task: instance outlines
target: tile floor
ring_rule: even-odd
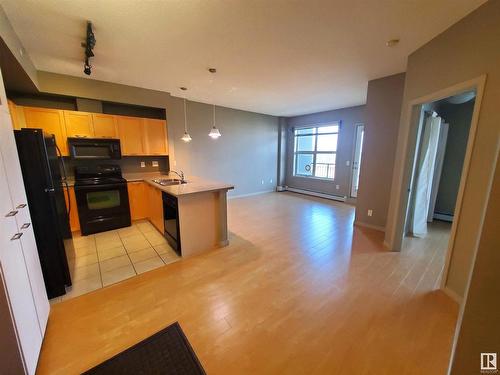
[[[50,300],[54,303],[81,295],[126,279],[176,261],[181,259],[168,244],[163,236],[147,221],[138,221],[128,227],[87,236],[73,235],[74,253],[67,254],[70,271],[72,276],[73,286],[69,288],[66,295]]]

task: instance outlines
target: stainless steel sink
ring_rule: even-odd
[[[152,181],[162,186],[166,186],[184,184],[188,182],[184,181],[174,178],[160,178],[158,179],[153,179]]]

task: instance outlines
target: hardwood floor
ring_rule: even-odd
[[[179,322],[208,374],[446,374],[458,306],[437,289],[450,227],[442,223],[433,223],[428,239],[407,239],[402,253],[386,252],[382,246],[383,233],[353,226],[354,208],[345,204],[288,193],[270,193],[251,197],[230,200],[228,209],[230,236],[230,246],[173,263],[106,288],[53,305],[38,370],[38,374],[78,374],[154,333],[175,321]]]

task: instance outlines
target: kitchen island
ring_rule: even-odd
[[[152,194],[163,199],[156,198],[152,205],[162,204],[161,212],[167,217],[162,217],[162,222],[166,223],[167,231],[172,235],[166,234],[167,240],[176,240],[180,248],[179,254],[184,257],[195,255],[216,248],[228,245],[227,212],[227,191],[233,189],[233,185],[203,179],[196,177],[188,177],[185,184],[175,183],[164,186],[153,181],[157,179],[175,178],[177,176],[159,175],[148,175],[141,176],[123,175],[129,181],[144,181],[150,189],[157,190]],[[164,227],[156,223],[157,230]]]
[[[123,177],[127,182],[128,196],[132,221],[148,219],[163,236],[165,231],[164,209],[163,194],[167,194],[167,202],[175,201],[177,205],[175,222],[169,221],[169,226],[173,224],[178,225],[177,242],[181,244],[179,254],[184,257],[193,255],[228,244],[227,217],[227,191],[235,188],[232,185],[191,176],[186,179],[187,183],[183,184],[175,183],[165,186],[160,185],[153,181],[159,179],[174,179],[178,176],[152,172],[142,173],[122,173]],[[74,189],[74,178],[69,178],[68,183],[67,204],[74,208],[70,212],[70,225],[73,232],[80,231],[80,226]],[[170,214],[170,210],[166,211]]]

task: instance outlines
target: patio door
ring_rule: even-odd
[[[358,187],[359,185],[360,167],[362,152],[364,133],[364,124],[357,124],[355,132],[355,143],[353,160],[352,165],[351,190],[351,197],[357,197]]]

